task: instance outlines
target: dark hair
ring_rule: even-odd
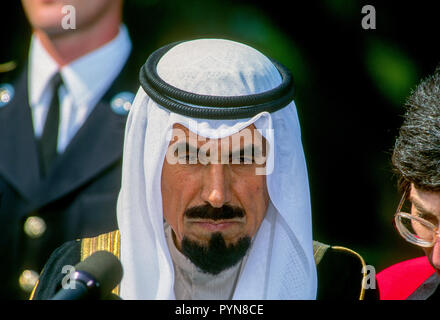
[[[429,76],[420,83],[411,93],[405,104],[406,110],[403,123],[399,131],[399,135],[396,141],[392,157],[392,161],[395,173],[399,176],[399,188],[402,190],[412,183],[418,188],[435,191],[440,191],[440,65],[433,75]]]

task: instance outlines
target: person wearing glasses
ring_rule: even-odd
[[[395,214],[394,223],[396,230],[406,241],[421,248],[425,252],[424,256],[395,264],[378,273],[377,280],[381,300],[430,300],[440,298],[440,242],[439,235],[440,207],[440,65],[434,73],[422,81],[411,94],[406,103],[407,108],[403,123],[396,141],[392,157],[393,167],[399,178],[399,188],[402,193],[402,197]]]

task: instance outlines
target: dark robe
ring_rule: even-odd
[[[375,300],[378,298],[376,289],[362,289],[363,274],[362,272],[364,264],[363,259],[356,253],[346,248],[327,246],[314,241],[315,257],[315,262],[317,262],[318,284],[318,289],[317,300],[358,300],[361,298],[364,300]],[[82,253],[84,247],[84,241],[90,242],[90,239],[67,242],[54,252],[47,263],[41,276],[39,283],[35,289],[32,300],[42,300],[49,299],[55,295],[57,291],[61,289],[61,283],[66,274],[61,272],[64,265],[69,265],[74,266],[86,257]],[[322,248],[321,255],[317,253],[317,248]],[[90,247],[87,243],[85,246]]]

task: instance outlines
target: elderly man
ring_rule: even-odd
[[[0,299],[28,298],[45,263],[53,250],[65,242],[82,237],[90,237],[116,229],[116,202],[121,183],[122,155],[124,131],[129,107],[137,87],[134,75],[138,73],[138,66],[133,66],[130,57],[132,46],[128,31],[122,21],[122,0],[62,1],[23,0],[22,4],[33,31],[29,52],[28,62],[22,66],[17,81],[0,84],[0,255],[4,261],[0,264],[0,270],[5,279],[0,289]],[[69,13],[71,24],[67,26],[62,23]]]
[[[362,259],[347,249],[340,254],[326,245],[315,243],[315,256],[312,234],[309,188],[298,119],[293,98],[293,85],[291,75],[284,67],[250,47],[233,41],[214,39],[203,39],[164,46],[152,54],[140,72],[141,85],[128,118],[125,138],[122,183],[117,212],[119,230],[93,238],[65,244],[53,254],[34,293],[34,299],[47,299],[55,294],[64,275],[60,272],[62,265],[73,265],[98,250],[111,251],[120,258],[124,271],[123,282],[113,291],[125,299],[315,299],[317,294],[316,260],[337,261],[331,257],[340,256],[342,268],[333,270],[335,279],[349,277],[350,271],[355,270],[351,291],[343,282],[338,286],[358,298],[361,291]],[[330,280],[327,289],[335,286]]]
[[[392,159],[395,170],[399,178],[399,187],[402,193],[402,197],[395,214],[395,225],[398,232],[406,241],[423,249],[425,256],[401,262],[384,270],[377,275],[380,295],[380,299],[408,299],[413,300],[436,299],[440,293],[438,286],[440,282],[440,244],[438,240],[438,230],[440,218],[440,154],[439,150],[440,142],[440,68],[437,68],[434,74],[423,80],[412,93],[406,102],[407,108],[406,114],[395,145]]]

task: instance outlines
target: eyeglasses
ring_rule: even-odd
[[[395,214],[394,219],[394,225],[397,230],[402,237],[407,241],[413,244],[423,247],[430,247],[434,246],[437,237],[440,236],[440,231],[438,226],[418,216],[410,214],[411,213],[401,212],[403,206],[407,197],[407,195],[410,189],[410,185],[403,194]]]

